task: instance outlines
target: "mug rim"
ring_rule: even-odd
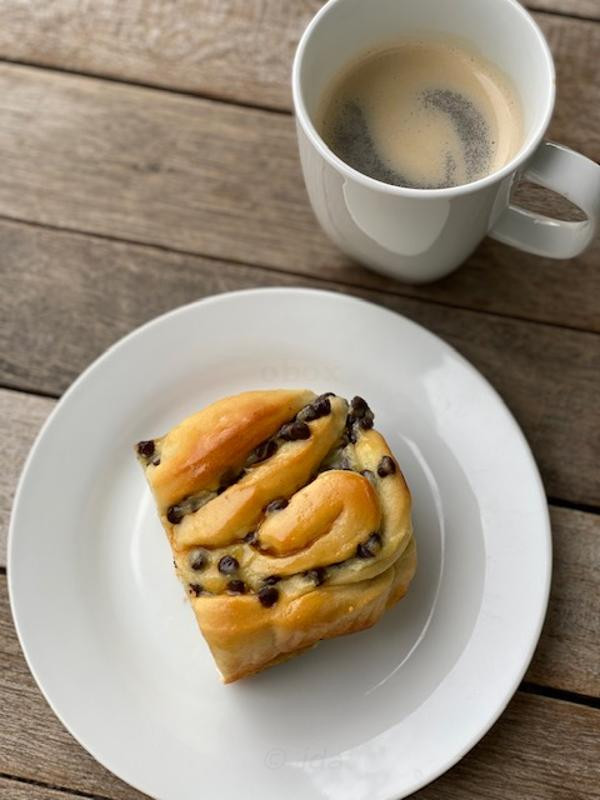
[[[300,77],[301,68],[306,48],[315,30],[334,7],[347,0],[328,0],[311,19],[305,29],[296,48],[292,69],[292,88],[293,104],[296,118],[312,144],[324,159],[347,178],[353,180],[367,188],[398,196],[414,198],[449,198],[478,191],[498,182],[515,171],[531,157],[540,144],[549,125],[554,109],[556,97],[556,74],[554,61],[546,38],[532,15],[516,0],[495,0],[509,4],[532,29],[540,47],[548,73],[550,86],[547,107],[529,137],[514,157],[504,165],[490,174],[471,182],[450,187],[429,189],[405,187],[387,183],[371,177],[350,166],[336,155],[326,144],[316,129],[306,108]]]

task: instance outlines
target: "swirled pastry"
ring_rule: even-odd
[[[349,402],[330,393],[318,396],[307,390],[250,391],[220,400],[182,422],[163,437],[138,443],[137,454],[155,498],[161,520],[172,548],[176,570],[185,587],[200,627],[226,684],[253,673],[326,639],[367,628],[406,593],[417,564],[410,514],[410,496],[405,480],[383,437],[373,429],[373,413],[359,396]]]

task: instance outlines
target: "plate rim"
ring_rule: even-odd
[[[152,327],[159,326],[194,309],[244,296],[300,294],[373,307],[388,316],[398,317],[419,333],[435,340],[436,344],[451,351],[463,367],[483,383],[507,415],[528,459],[532,477],[542,501],[546,568],[542,596],[534,631],[521,664],[505,696],[499,701],[496,709],[465,744],[424,777],[417,779],[386,796],[386,800],[397,800],[399,790],[401,797],[406,797],[433,782],[453,767],[487,734],[503,713],[514,696],[530,664],[538,644],[547,613],[553,573],[553,547],[551,522],[546,493],[537,463],[523,430],[497,389],[462,353],[440,336],[419,323],[392,309],[356,295],[324,289],[293,285],[285,286],[255,287],[212,294],[175,307],[148,320],[118,339],[88,364],[59,398],[34,439],[20,473],[12,503],[7,537],[6,574],[10,610],[19,645],[29,670],[41,694],[61,724],[83,749],[113,775],[138,791],[156,800],[173,800],[152,793],[137,780],[115,772],[104,757],[99,756],[94,747],[84,742],[75,729],[62,715],[45,689],[43,681],[33,664],[20,628],[15,588],[12,581],[13,543],[16,536],[17,514],[30,467],[49,429],[64,406],[92,372],[97,369],[119,349],[135,338],[142,336]]]

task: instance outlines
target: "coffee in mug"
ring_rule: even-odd
[[[518,152],[524,140],[523,114],[519,97],[510,79],[487,59],[452,39],[414,40],[399,41],[360,56],[333,78],[323,93],[315,119],[317,129],[328,147],[349,166],[370,177],[397,186],[425,189],[435,189],[466,184],[493,173],[509,162]]]

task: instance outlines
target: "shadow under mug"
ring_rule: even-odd
[[[555,70],[549,47],[536,22],[515,0],[329,0],[310,22],[298,45],[293,67],[292,85],[299,149],[305,182],[314,212],[325,232],[345,253],[377,271],[411,283],[439,279],[457,268],[487,235],[532,254],[561,259],[577,256],[592,242],[600,216],[600,166],[576,152],[543,139],[553,111],[555,99]],[[339,70],[367,50],[399,37],[427,38],[459,37],[510,76],[519,93],[524,113],[524,142],[515,157],[500,169],[472,183],[441,189],[414,189],[390,185],[366,176],[347,165],[328,148],[314,126],[314,117],[324,89]],[[522,178],[561,194],[586,213],[586,221],[570,222],[542,216],[511,204],[511,193]]]

